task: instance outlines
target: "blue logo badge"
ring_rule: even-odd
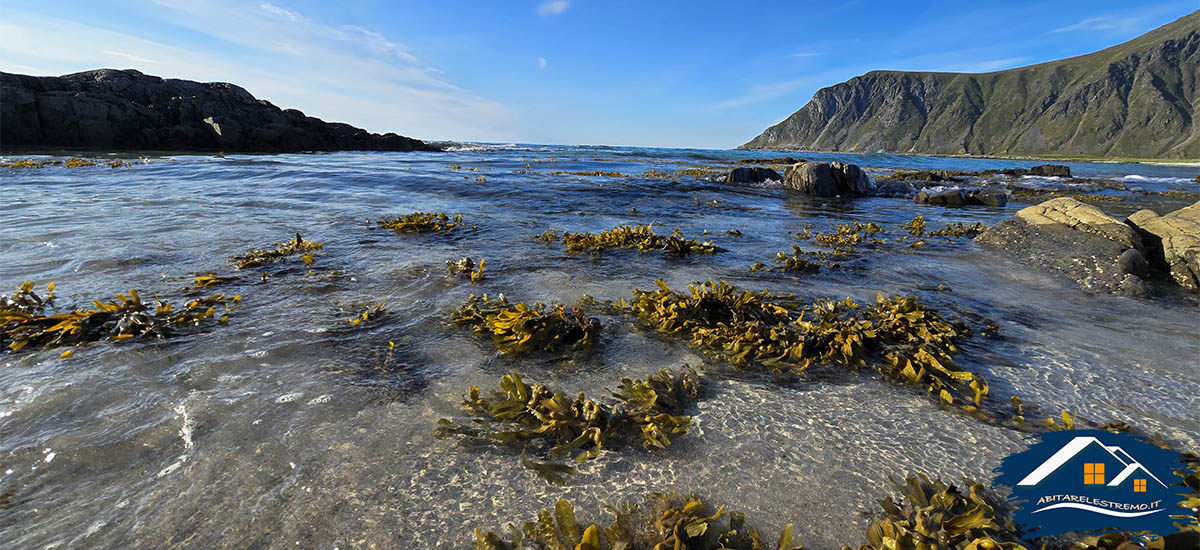
[[[1023,452],[1012,455],[1003,460],[993,484],[1012,488],[1011,502],[1018,507],[1013,519],[1023,526],[1030,538],[1071,532],[1102,529],[1145,530],[1164,536],[1176,530],[1170,515],[1183,512],[1178,506],[1186,487],[1172,486],[1175,480],[1174,471],[1182,466],[1178,453],[1146,443],[1131,435],[1100,430],[1070,430],[1040,434],[1040,441]]]

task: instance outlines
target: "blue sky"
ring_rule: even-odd
[[[298,108],[313,116],[421,138],[509,142],[729,148],[743,143],[804,105],[816,90],[874,69],[986,72],[1082,54],[1120,43],[1197,9],[1196,1],[1129,2],[1104,0],[1027,2],[882,2],[848,1],[672,2],[604,0],[466,1],[157,0],[4,2],[0,24],[0,71],[51,76],[102,67],[131,68],[166,77],[232,82],[279,106]]]

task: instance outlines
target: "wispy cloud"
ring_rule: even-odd
[[[57,17],[8,12],[0,27],[0,67],[35,66],[38,74],[61,74],[102,67],[137,68],[159,76],[234,83],[282,107],[293,107],[327,120],[351,123],[376,132],[392,131],[421,138],[495,139],[512,134],[513,116],[509,108],[453,84],[439,69],[421,61],[396,40],[362,27],[332,25],[290,10],[288,15],[269,9],[248,9],[233,0],[157,0],[159,9],[151,15],[188,28],[206,38],[198,42],[186,42],[167,34],[155,41]],[[205,47],[209,43],[235,44],[244,54],[234,59]]]
[[[566,11],[569,6],[569,2],[566,0],[553,0],[542,3],[537,9],[537,13],[542,16],[547,16],[560,14]]]
[[[982,61],[964,64],[953,65],[932,69],[937,72],[986,73],[1016,67],[1026,64],[1032,60],[1032,58],[1025,56]]]
[[[1140,16],[1117,15],[1113,14],[1088,18],[1075,23],[1054,29],[1049,33],[1059,33],[1077,31],[1093,31],[1113,33],[1136,33],[1144,30],[1147,17]]]
[[[114,57],[142,64],[152,64],[159,65],[161,63],[153,59],[119,51],[109,50],[105,50],[101,53]]]
[[[263,10],[274,15],[288,19],[292,21],[299,21],[303,18],[297,13],[275,5],[267,3],[263,3],[259,7]]]
[[[539,57],[538,56],[537,61],[539,68],[543,69],[547,68],[548,64],[547,60],[543,57]]]
[[[710,111],[721,111],[741,107],[784,96],[812,83],[813,78],[803,78],[801,79],[754,85],[745,94],[708,106]]]
[[[807,51],[803,52],[798,52],[787,55],[791,57],[801,58],[821,56],[826,54],[822,52],[810,52]]]

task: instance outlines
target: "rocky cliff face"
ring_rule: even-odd
[[[100,148],[114,150],[170,150],[244,152],[280,152],[358,150],[410,151],[432,149],[421,141],[390,133],[379,135],[346,124],[325,122],[294,109],[281,109],[264,100],[259,100],[240,87],[226,83],[203,83],[145,75],[135,70],[100,69],[58,77],[34,77],[0,72],[0,148],[6,150],[68,148]]]
[[[1200,98],[1200,10],[1131,41],[1089,55],[986,74],[876,71],[818,91],[806,106],[746,144],[741,148],[862,152],[999,155],[1042,154],[1155,158],[1200,158],[1200,127],[1192,119]]]

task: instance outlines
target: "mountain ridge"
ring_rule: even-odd
[[[997,156],[1072,156],[1200,159],[1200,126],[1192,119],[1200,103],[1200,10],[1129,41],[1093,53],[1016,68],[985,73],[963,73],[878,70],[817,91],[805,106],[741,147],[751,149]]]

